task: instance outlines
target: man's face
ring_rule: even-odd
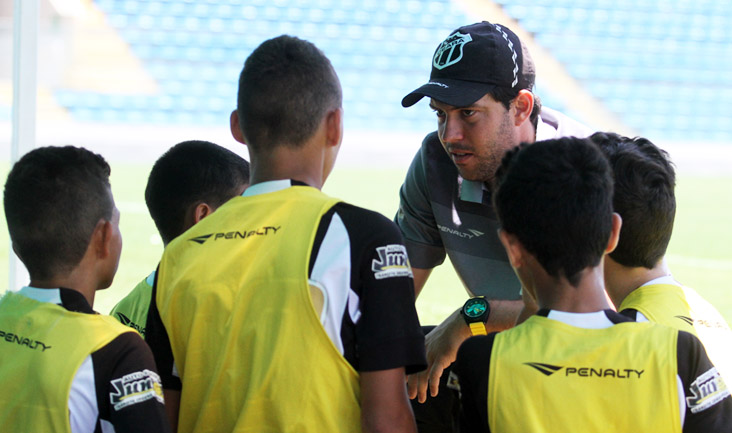
[[[490,95],[486,95],[468,107],[457,107],[445,104],[433,99],[429,102],[438,117],[438,132],[439,138],[444,148],[456,166],[461,176],[468,180],[485,182],[492,185],[496,170],[500,165],[502,158],[506,152],[519,144],[518,128],[513,121],[510,111],[506,109],[502,103],[495,101]]]

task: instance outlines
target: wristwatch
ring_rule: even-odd
[[[485,325],[490,314],[490,303],[482,296],[467,299],[461,311],[463,317],[470,328],[473,336],[480,335],[487,335],[487,331]]]

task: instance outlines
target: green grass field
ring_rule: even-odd
[[[696,289],[720,310],[728,322],[732,324],[732,292],[728,286],[732,276],[732,230],[729,226],[729,215],[732,211],[731,177],[697,177],[679,175],[677,189],[678,208],[674,235],[668,253],[668,260],[676,278],[685,284]],[[106,314],[115,303],[155,268],[162,252],[162,243],[144,204],[143,193],[150,165],[112,164],[112,182],[114,194],[121,213],[121,227],[124,243],[119,270],[112,287],[98,294],[95,303],[95,309]],[[325,192],[355,204],[378,211],[391,218],[398,207],[398,191],[407,167],[403,169],[335,169],[324,189]],[[423,324],[436,324],[462,304],[467,295],[448,262],[435,270],[417,302],[420,318]],[[9,244],[6,225],[2,224],[0,232],[0,264],[0,280],[7,281],[8,248]],[[4,182],[8,167],[5,163],[0,171]]]

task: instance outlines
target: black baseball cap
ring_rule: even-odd
[[[504,26],[483,21],[479,23],[461,27],[451,33],[437,48],[433,57],[431,74],[429,82],[405,96],[402,101],[403,107],[410,107],[426,96],[456,107],[469,106],[494,88],[501,87],[530,90],[534,87],[535,71],[533,62],[527,49],[523,47],[520,40],[511,30]]]

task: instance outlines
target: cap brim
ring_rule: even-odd
[[[433,79],[426,84],[422,86],[405,96],[401,102],[403,107],[409,107],[415,104],[424,97],[429,97],[441,102],[452,106],[461,107],[469,106],[481,98],[496,86],[492,84],[445,79]]]

